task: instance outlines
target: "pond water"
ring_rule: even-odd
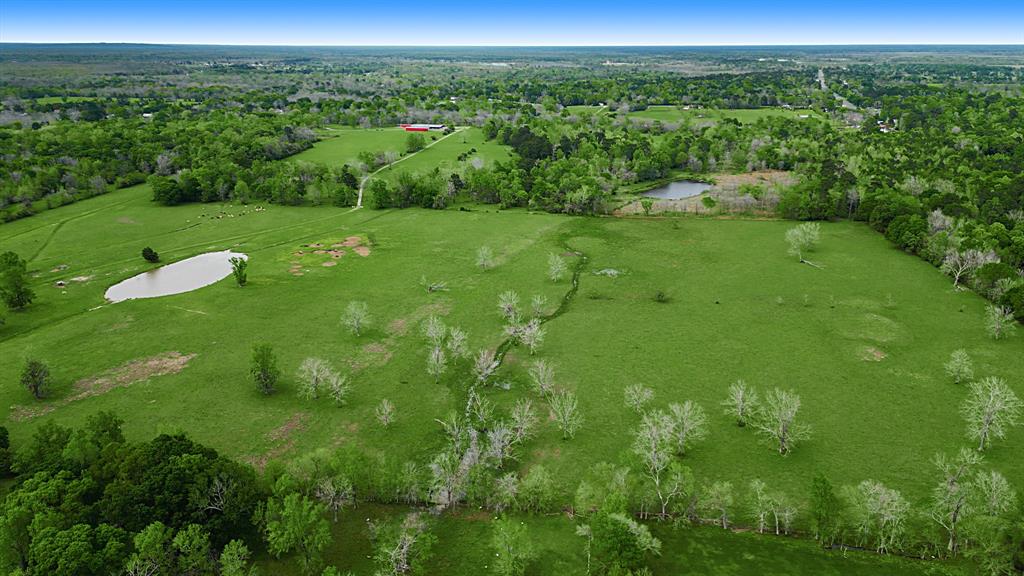
[[[232,274],[232,267],[228,259],[235,257],[247,259],[245,254],[222,251],[202,254],[145,272],[125,280],[109,288],[104,295],[108,301],[115,302],[138,298],[151,298],[188,292],[214,283]]]
[[[712,187],[709,183],[682,180],[671,182],[666,185],[641,193],[644,196],[661,199],[668,199],[675,200],[699,195]]]

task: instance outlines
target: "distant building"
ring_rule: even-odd
[[[446,125],[442,124],[400,124],[401,128],[408,132],[444,131],[446,129]]]

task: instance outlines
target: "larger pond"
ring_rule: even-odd
[[[202,254],[145,272],[125,280],[109,288],[104,295],[108,301],[117,302],[138,298],[151,298],[188,292],[214,283],[226,277],[232,273],[231,257],[248,258],[245,254],[222,251]]]
[[[664,186],[659,187],[642,193],[643,196],[661,199],[669,199],[674,200],[696,196],[712,188],[711,184],[701,182],[681,180],[683,181],[673,181]]]

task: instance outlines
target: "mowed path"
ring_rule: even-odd
[[[383,166],[363,177],[360,183],[358,193],[357,204],[355,208],[361,208],[363,203],[363,194],[366,184],[373,176],[386,169],[390,168],[403,161],[415,156],[420,153],[441,142],[453,135],[460,132],[464,131],[467,127],[462,127],[454,129],[456,130],[428,144],[421,149],[415,152],[402,157],[394,162]]]

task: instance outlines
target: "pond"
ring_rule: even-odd
[[[247,255],[228,251],[221,251],[202,254],[145,272],[125,280],[109,288],[105,294],[106,299],[112,302],[118,302],[130,299],[159,297],[187,292],[212,284],[226,277],[232,273],[230,258],[237,257],[247,259]]]
[[[683,180],[681,181],[674,181],[662,186],[642,193],[643,196],[661,199],[666,199],[675,200],[699,195],[711,188],[711,184],[700,182]]]

